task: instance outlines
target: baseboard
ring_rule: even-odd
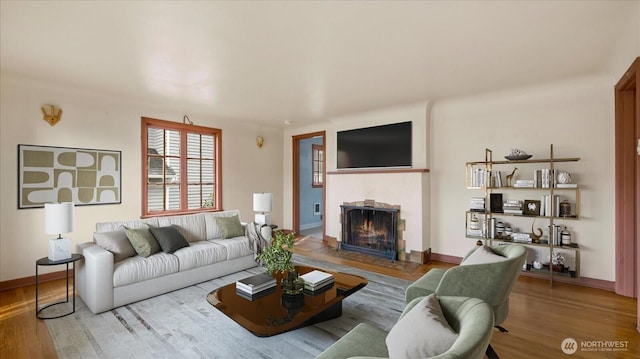
[[[0,291],[9,290],[26,286],[35,285],[35,275],[28,277],[20,278],[7,281],[0,282]],[[43,283],[61,279],[68,278],[64,270],[60,271],[43,274],[38,274],[38,279],[39,283]],[[68,276],[72,279],[73,270],[69,270]]]
[[[615,291],[615,282],[585,277],[581,277],[576,279],[558,276],[554,276],[553,281],[584,286],[599,289],[610,291]],[[435,253],[431,253],[431,260],[447,263],[458,264],[462,261],[462,257],[451,256]],[[548,277],[539,274],[522,271],[521,275],[529,277],[533,277],[548,280]]]

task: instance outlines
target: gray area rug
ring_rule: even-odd
[[[59,358],[314,358],[359,323],[366,322],[388,330],[395,324],[404,306],[404,293],[409,281],[296,255],[294,259],[295,263],[364,276],[369,282],[366,286],[343,301],[343,315],[338,318],[267,338],[256,337],[213,307],[206,300],[206,295],[215,289],[252,274],[261,273],[263,269],[256,267],[122,307],[97,315],[90,312],[79,297],[76,303],[76,312],[71,316],[45,321]]]

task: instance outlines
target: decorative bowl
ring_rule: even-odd
[[[510,156],[505,156],[506,159],[511,161],[522,160],[526,160],[532,157],[532,155],[508,155]]]

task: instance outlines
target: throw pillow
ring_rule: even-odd
[[[114,254],[114,262],[118,262],[129,257],[135,256],[136,252],[129,241],[124,230],[118,230],[120,231],[104,232],[97,232],[93,234],[94,241],[97,245]]]
[[[159,252],[161,248],[158,243],[149,230],[149,227],[145,225],[144,227],[133,229],[124,226],[126,235],[137,254],[143,257],[147,257],[155,253]]]
[[[458,335],[449,325],[443,313],[440,305],[435,295],[432,294],[425,297],[418,303],[393,326],[386,338],[387,349],[391,358],[425,358],[439,355],[447,351],[457,339]]]
[[[156,228],[152,227],[149,229],[152,234],[155,238],[159,244],[163,252],[168,253],[172,253],[179,249],[184,247],[188,247],[189,245],[184,236],[180,233],[175,225],[169,226]]]
[[[502,256],[494,253],[488,246],[483,246],[478,248],[465,259],[460,265],[484,264],[498,262],[502,261],[506,261],[508,258]]]
[[[216,223],[222,231],[222,238],[225,239],[236,237],[243,236],[244,234],[243,228],[238,216],[234,215],[229,217],[215,217]]]

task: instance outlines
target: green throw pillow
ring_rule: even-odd
[[[161,250],[160,246],[149,230],[149,227],[145,225],[144,227],[133,229],[125,227],[125,232],[127,237],[131,243],[137,254],[143,257],[147,257]]]
[[[171,226],[155,228],[151,226],[150,231],[157,241],[162,249],[163,252],[168,253],[172,253],[179,249],[184,247],[188,247],[189,245],[185,238],[179,231],[175,225],[171,225]]]
[[[215,217],[217,224],[221,230],[224,239],[242,236],[244,235],[244,231],[241,223],[239,219],[238,214],[230,217]]]

